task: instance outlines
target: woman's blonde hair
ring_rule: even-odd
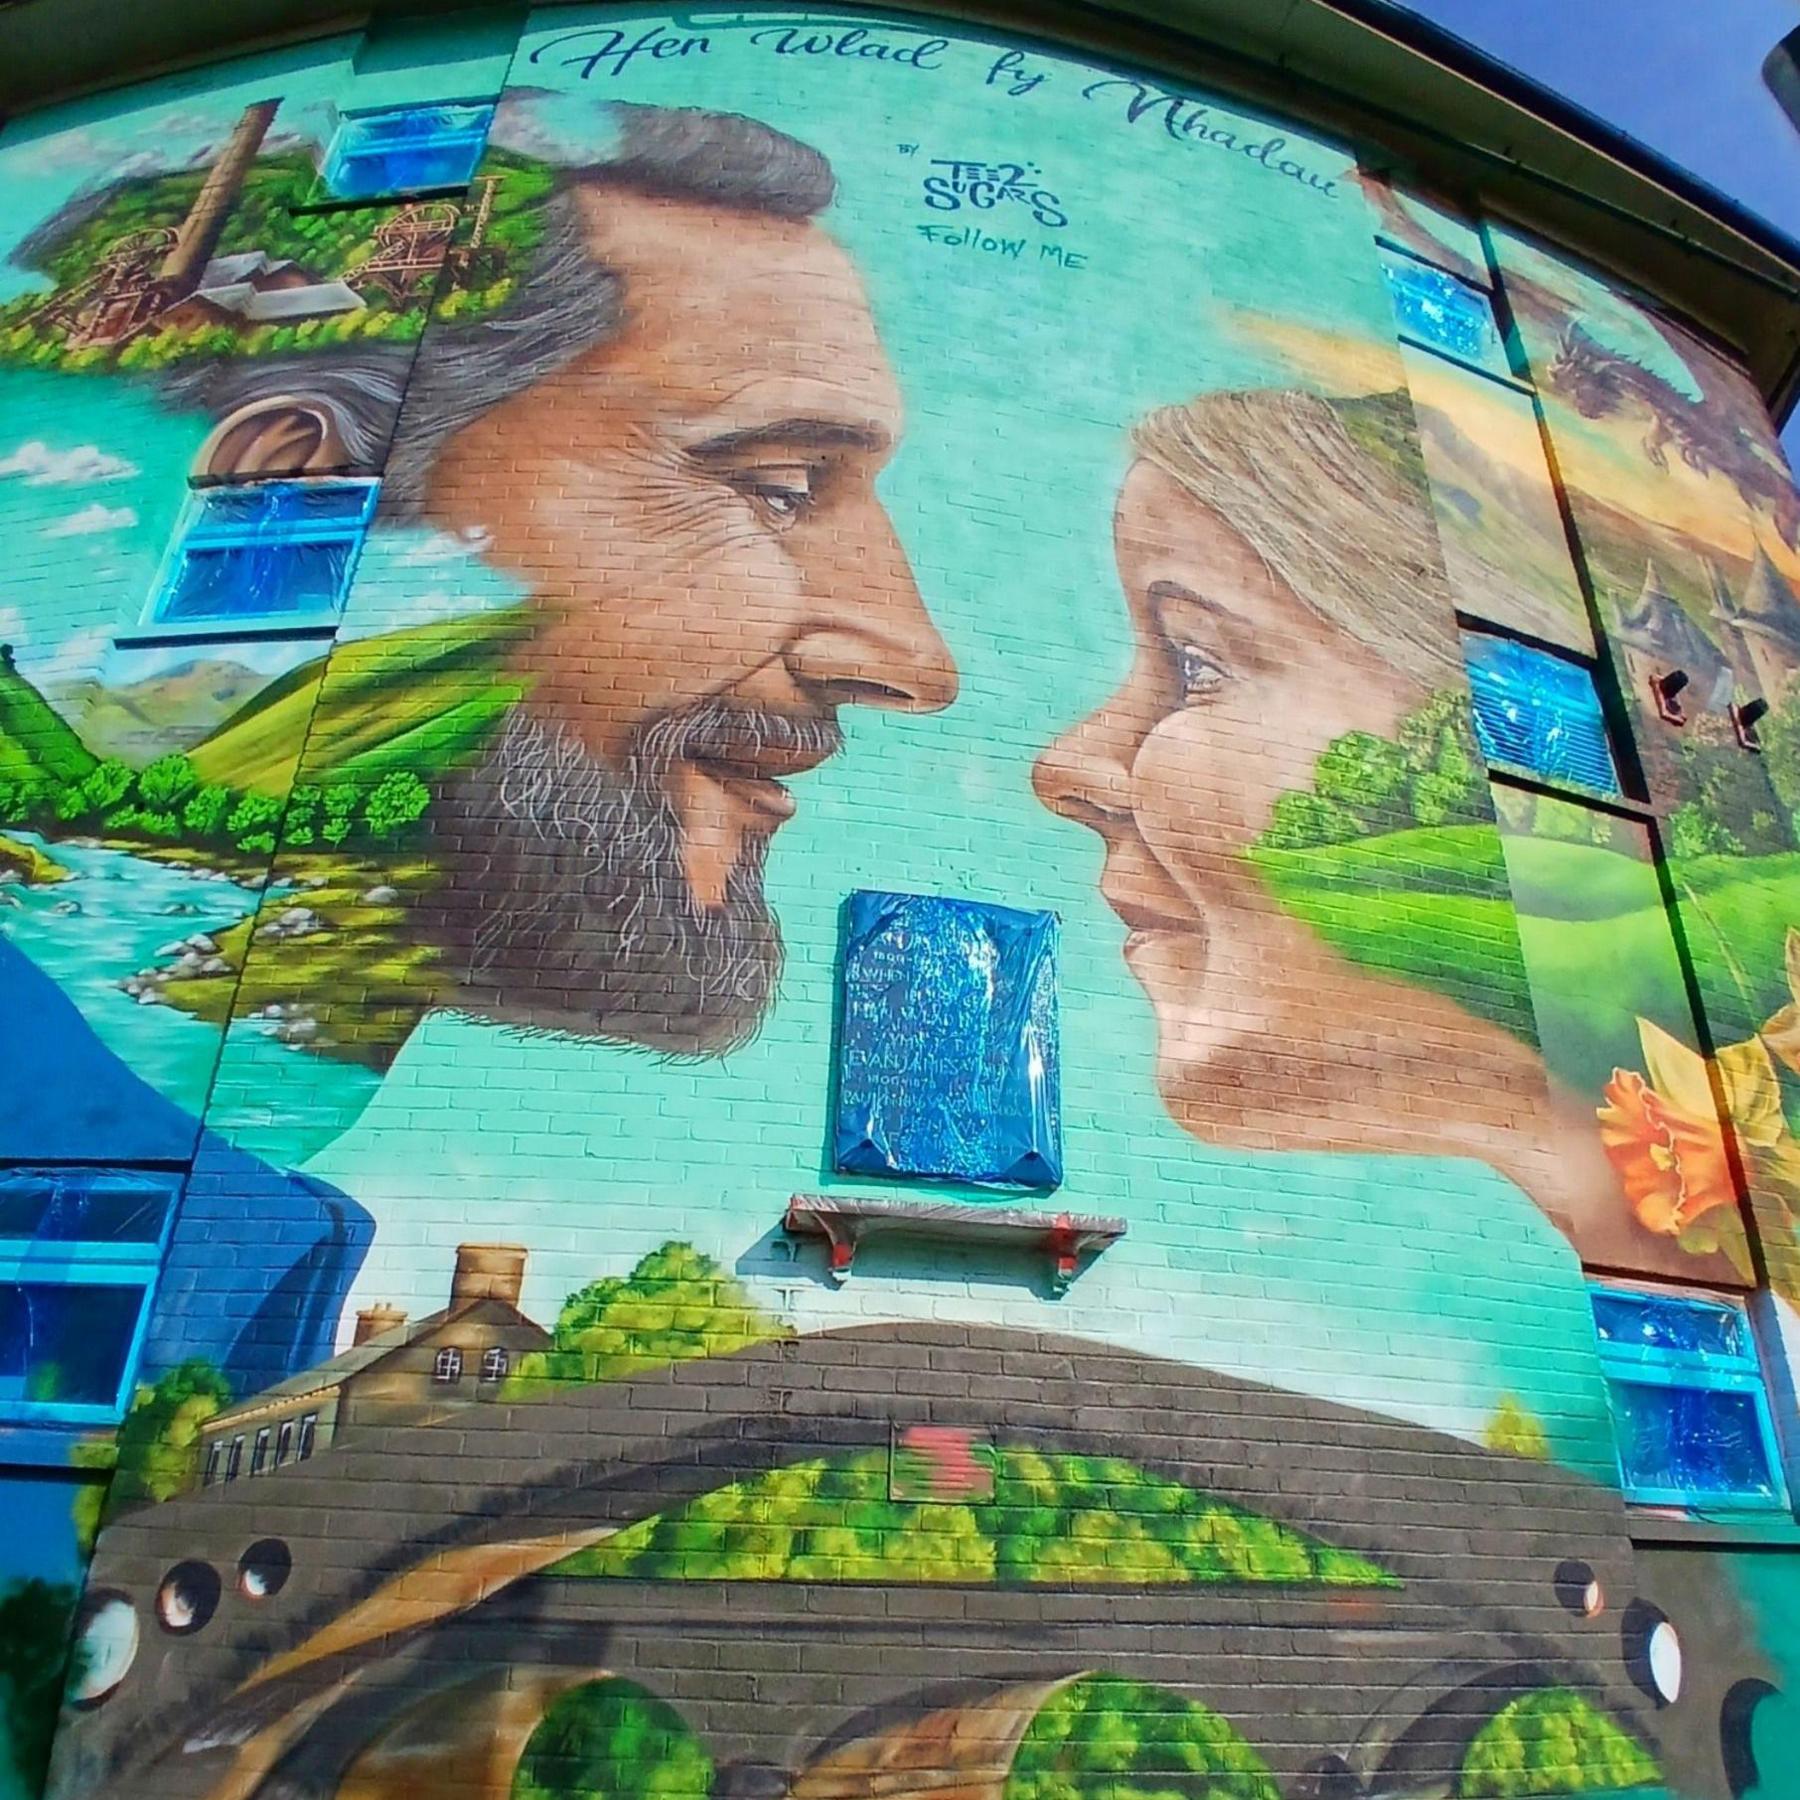
[[[1354,439],[1335,407],[1313,394],[1283,388],[1216,392],[1151,413],[1132,431],[1134,449],[1225,520],[1305,604],[1430,690],[1461,683],[1463,675],[1457,629],[1428,503],[1420,491]]]

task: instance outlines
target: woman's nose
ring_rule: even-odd
[[[1045,807],[1065,818],[1088,826],[1103,834],[1131,818],[1131,748],[1126,731],[1109,706],[1102,706],[1053,742],[1040,756],[1033,769],[1033,789]]]

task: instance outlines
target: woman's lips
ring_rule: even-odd
[[[1202,921],[1191,912],[1179,912],[1171,907],[1128,898],[1109,890],[1103,881],[1101,895],[1128,929],[1122,952],[1128,963],[1135,965],[1144,953],[1180,942],[1194,943],[1202,936]]]
[[[1197,917],[1122,898],[1107,891],[1103,884],[1102,896],[1127,928],[1131,938],[1173,934],[1192,934],[1200,928]]]

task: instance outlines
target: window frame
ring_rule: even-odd
[[[153,1295],[179,1194],[179,1183],[167,1177],[131,1170],[99,1169],[46,1169],[42,1175],[50,1184],[80,1186],[94,1178],[125,1176],[165,1199],[160,1224],[153,1238],[119,1240],[8,1235],[0,1238],[0,1283],[75,1288],[137,1288],[140,1297],[112,1401],[107,1403],[0,1399],[0,1422],[9,1425],[64,1426],[118,1425],[127,1411],[148,1325]],[[5,1173],[30,1177],[37,1172],[29,1166]]]
[[[510,1372],[510,1354],[503,1345],[492,1345],[483,1350],[478,1379],[486,1384],[505,1380]]]
[[[442,1346],[435,1352],[432,1379],[434,1384],[447,1386],[459,1383],[464,1373],[462,1349],[455,1346]]]
[[[1606,1387],[1620,1490],[1629,1505],[1677,1509],[1688,1514],[1767,1514],[1791,1512],[1791,1502],[1755,1323],[1748,1304],[1710,1291],[1676,1289],[1590,1277],[1586,1285],[1602,1377]],[[1614,1384],[1750,1395],[1774,1492],[1768,1495],[1734,1492],[1696,1493],[1690,1490],[1633,1484],[1628,1477],[1611,1398]],[[1592,1302],[1595,1295],[1652,1300],[1731,1313],[1737,1318],[1747,1349],[1744,1354],[1685,1352],[1611,1343],[1601,1337]]]
[[[198,638],[254,638],[335,629],[341,621],[377,507],[381,483],[378,476],[282,477],[241,481],[190,482],[187,498],[171,532],[131,641]],[[258,546],[318,547],[342,543],[349,549],[336,597],[329,609],[306,612],[168,617],[163,609],[176,597],[190,551],[231,551]],[[361,490],[364,498],[355,517],[319,521],[268,541],[244,523],[205,525],[207,508],[218,495],[272,489]]]
[[[315,1452],[319,1414],[315,1411],[304,1414],[300,1417],[296,1441],[296,1462],[303,1462],[311,1459]]]

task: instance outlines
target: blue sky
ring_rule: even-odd
[[[1588,110],[1800,239],[1800,135],[1762,81],[1761,62],[1777,41],[1800,25],[1800,0],[1568,0],[1559,5],[1530,0],[1407,0],[1411,9]],[[1783,437],[1791,462],[1800,463],[1799,412]]]

